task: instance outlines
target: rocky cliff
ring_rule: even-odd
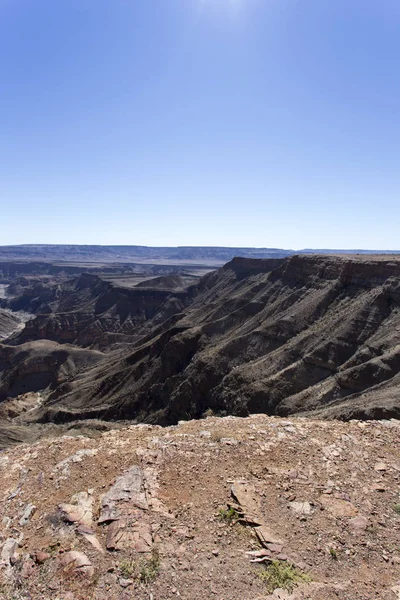
[[[220,414],[244,415],[255,412],[284,415],[317,411],[322,416],[333,416],[341,418],[399,416],[398,384],[400,369],[398,330],[400,326],[400,261],[384,258],[295,256],[284,260],[259,260],[235,259],[222,268],[203,277],[187,298],[187,306],[166,319],[155,321],[130,344],[117,348],[107,358],[107,362],[76,381],[69,381],[52,394],[42,410],[39,419],[60,421],[77,418],[81,411],[105,418],[124,418],[171,424],[182,418],[198,418],[208,409]],[[165,318],[165,304],[160,312]]]
[[[188,303],[191,297],[190,292],[184,288],[179,277],[175,276],[156,278],[154,284],[143,282],[139,285],[127,288],[120,285],[116,285],[95,275],[84,273],[78,277],[55,285],[52,283],[34,282],[21,289],[21,294],[15,294],[6,304],[14,310],[27,310],[38,315],[26,323],[24,330],[12,338],[9,343],[18,344],[39,339],[47,339],[63,343],[70,343],[84,347],[88,346],[106,348],[117,341],[132,342],[137,336],[142,326],[148,329],[182,310]]]

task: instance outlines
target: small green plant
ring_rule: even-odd
[[[124,578],[131,579],[147,584],[153,582],[159,573],[160,565],[160,558],[158,549],[154,548],[152,551],[151,557],[142,561],[127,560],[120,563],[119,567],[121,574]]]
[[[135,574],[137,569],[137,565],[135,561],[133,560],[125,560],[120,563],[119,568],[121,574],[125,579],[135,578]]]
[[[400,515],[400,503],[396,504],[394,507],[394,511],[398,514]]]
[[[261,571],[259,575],[263,582],[266,584],[268,592],[273,592],[276,588],[281,588],[290,592],[299,584],[309,582],[311,581],[311,577],[308,575],[302,572],[289,563],[285,563],[277,560],[274,560],[269,564],[265,570]]]
[[[219,519],[228,523],[236,522],[239,518],[239,514],[236,510],[231,507],[227,508],[229,509],[225,509],[221,508],[218,513],[218,515]]]
[[[334,560],[338,560],[338,555],[336,550],[332,547],[330,547],[329,550],[331,556]]]
[[[153,582],[157,576],[159,572],[160,568],[160,558],[159,554],[158,549],[154,548],[152,552],[152,556],[146,563],[142,564],[139,575],[139,580],[146,584]]]

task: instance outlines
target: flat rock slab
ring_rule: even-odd
[[[99,524],[119,519],[120,518],[122,509],[122,504],[126,502],[129,506],[144,510],[148,510],[148,503],[144,489],[144,479],[142,470],[139,466],[135,465],[116,479],[114,484],[103,498],[101,505],[101,510],[99,520]]]
[[[261,500],[255,489],[252,485],[242,481],[235,481],[231,488],[231,493],[234,498],[239,504],[244,515],[244,520],[254,526],[254,530],[260,543],[267,548],[267,544],[272,544],[283,545],[284,543],[279,537],[267,524],[262,514],[261,507]]]
[[[142,470],[139,466],[135,465],[116,479],[114,484],[103,498],[99,520],[99,524],[107,524],[106,548],[113,551],[124,550],[132,550],[139,553],[151,552],[153,540],[149,512],[149,504],[145,488],[145,478]]]
[[[129,549],[139,553],[146,553],[151,552],[152,546],[152,538],[151,525],[149,519],[138,511],[129,516],[112,522],[108,527],[106,539],[106,549],[115,551],[120,550]]]
[[[0,567],[4,567],[8,573],[11,567],[11,562],[16,553],[18,546],[18,541],[12,538],[8,538],[4,543],[0,555]]]
[[[329,496],[325,495],[321,495],[319,499],[320,504],[334,517],[355,517],[358,513],[357,508],[350,502]]]

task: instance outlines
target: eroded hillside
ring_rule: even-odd
[[[62,422],[79,418],[81,414],[108,419],[131,419],[170,425],[182,418],[198,418],[209,408],[217,414],[245,415],[256,412],[283,415],[298,413],[316,413],[323,417],[356,418],[398,417],[399,413],[400,349],[400,260],[384,257],[345,257],[295,256],[287,259],[267,260],[235,259],[222,268],[203,277],[198,284],[185,293],[187,307],[170,316],[161,304],[158,321],[146,321],[136,342],[122,346],[117,344],[104,362],[76,380],[68,380],[52,393],[37,415],[39,420]]]

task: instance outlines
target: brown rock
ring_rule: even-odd
[[[37,564],[42,564],[52,556],[48,553],[41,551],[37,551],[34,555],[34,559]]]
[[[69,504],[60,504],[58,508],[59,509],[61,518],[65,521],[71,523],[80,523],[83,518],[83,513],[78,506],[73,505]]]
[[[106,540],[106,546],[108,550],[121,550],[128,549],[133,550],[139,553],[143,553],[150,552],[152,547],[152,539],[151,526],[147,515],[143,515],[141,511],[136,511],[136,515],[132,514],[129,518],[120,519],[111,523],[108,528]]]
[[[330,496],[324,495],[320,495],[319,501],[324,508],[332,515],[335,517],[352,517],[356,516],[358,512],[355,506],[349,502]]]
[[[267,524],[262,514],[260,497],[253,486],[243,481],[235,481],[231,489],[231,493],[234,498],[239,504],[244,515],[244,519],[246,522],[255,524],[254,530],[261,544],[265,546],[269,543],[278,544],[283,544],[283,542],[273,530]]]
[[[350,520],[349,525],[351,529],[352,529],[354,533],[361,534],[365,532],[368,526],[369,522],[367,518],[361,515],[358,516]]]
[[[23,579],[27,579],[31,577],[34,572],[34,564],[33,562],[29,557],[28,560],[25,560],[22,566],[20,574]]]
[[[59,560],[60,566],[68,570],[73,570],[75,573],[82,574],[90,578],[93,576],[95,571],[89,559],[83,552],[77,551],[70,551],[63,554]]]

